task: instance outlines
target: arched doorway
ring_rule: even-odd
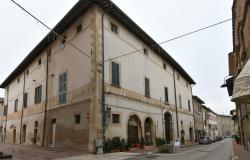
[[[145,136],[145,144],[148,145],[153,143],[152,138],[152,131],[153,123],[151,119],[150,118],[146,118],[144,126]]]
[[[140,142],[141,138],[142,131],[141,130],[141,123],[139,118],[137,117],[139,116],[133,115],[131,116],[130,117],[128,123],[128,143],[132,144],[136,144]]]
[[[165,139],[168,145],[170,142],[171,140],[172,142],[172,117],[170,113],[168,112],[167,111],[164,115],[165,123]]]
[[[185,144],[185,136],[184,138],[185,134],[185,131],[183,130],[181,130],[181,144]]]

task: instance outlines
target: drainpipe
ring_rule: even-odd
[[[164,122],[163,111],[161,98],[160,97],[160,101],[161,115],[162,121],[163,135],[163,139],[165,139],[165,130],[164,132],[165,129],[164,123],[165,124]]]
[[[105,141],[105,125],[106,121],[105,106],[105,85],[104,87],[105,83],[105,73],[104,73],[105,71],[104,52],[105,54],[104,49],[105,49],[104,46],[104,39],[105,41],[104,36],[104,15],[108,12],[104,11],[102,14],[102,98],[101,96],[102,107],[101,112],[102,110],[102,133],[101,131],[102,135],[103,141]]]
[[[242,114],[241,103],[239,107],[240,109],[240,113],[241,125],[241,129],[243,141],[244,149],[245,147],[245,134],[244,134],[243,121]]]
[[[190,101],[192,100],[192,103],[190,102],[190,106],[192,104],[193,106],[193,122],[194,126],[191,128],[193,128],[193,132],[194,132],[196,136],[195,124],[197,123],[195,123],[194,112],[194,108],[193,99],[192,97]],[[192,85],[191,86],[191,97],[193,96],[193,92],[192,88],[196,85],[194,84]],[[199,139],[197,137],[199,136],[195,137],[197,136],[194,137],[198,139],[197,140]],[[193,141],[193,137],[192,135],[192,139]],[[192,134],[193,136],[193,133]],[[199,133],[198,132],[198,134],[199,134]]]
[[[47,107],[48,91],[48,80],[49,64],[49,54],[51,53],[51,49],[48,49],[47,52],[46,67],[46,81],[45,79],[46,85],[45,98],[45,102],[44,117],[43,131],[42,142],[42,147],[46,146],[45,145],[45,133],[46,129],[47,113]]]
[[[23,100],[22,107],[21,116],[20,129],[20,145],[22,142],[22,132],[23,118],[24,104],[24,100],[25,88],[25,84],[26,80],[25,82],[26,75],[25,77],[25,71],[24,73],[24,77],[23,75],[24,79],[24,80],[23,84],[24,82],[23,87]]]
[[[177,101],[176,88],[175,74],[174,67],[173,69],[173,73],[174,87],[175,103],[176,113],[176,118],[177,132],[177,136],[179,139],[179,129],[178,118],[178,114]]]
[[[9,87],[7,87],[7,98],[6,111],[6,116],[5,125],[5,130],[4,128],[5,131],[4,138],[4,142],[5,144],[6,136],[7,129],[6,126],[7,127],[8,113],[8,105],[9,91]]]

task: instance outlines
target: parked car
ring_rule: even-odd
[[[208,144],[211,144],[212,143],[212,139],[210,137],[206,137],[206,138],[208,142]]]
[[[208,140],[206,138],[203,138],[199,139],[199,144],[208,144]]]
[[[217,136],[215,139],[216,143],[217,141],[221,141],[222,139],[222,137],[221,136]]]

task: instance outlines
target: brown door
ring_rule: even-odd
[[[26,139],[26,125],[23,125],[22,139],[22,143],[25,143]]]
[[[16,129],[14,127],[13,132],[13,143],[16,143]]]
[[[54,147],[55,145],[56,130],[56,119],[52,119],[51,123],[51,127],[50,140],[50,147]]]
[[[33,144],[36,145],[37,141],[37,139],[38,129],[34,129],[34,139]]]

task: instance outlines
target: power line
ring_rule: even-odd
[[[232,20],[232,18],[230,18],[208,26],[198,29],[195,30],[181,35],[164,41],[154,44],[149,46],[150,48],[156,46],[172,41],[185,37],[210,28],[214,27]],[[49,27],[44,23],[28,11],[16,2],[14,0],[10,0],[14,3],[20,8],[27,13],[36,20],[52,32],[57,36],[61,38],[63,40],[68,43],[74,48],[92,60],[94,60],[93,58],[80,49],[76,46],[70,42],[66,40],[66,39]],[[106,62],[123,57],[142,51],[144,51],[145,48],[141,48],[143,49],[138,49],[131,52],[126,53],[122,55],[115,57],[109,59],[104,61],[105,62]],[[236,18],[242,17],[242,15],[235,17]]]
[[[228,19],[227,19],[211,25],[198,29],[195,30],[181,35],[167,40],[165,41],[163,41],[159,43],[157,43],[153,45],[149,46],[150,48],[156,46],[178,39],[185,37],[198,32],[211,28],[216,26],[227,22],[232,20],[232,18]],[[136,50],[135,51],[129,52],[125,54],[112,58],[109,59],[104,61],[105,62],[106,62],[116,59],[136,53],[144,50],[144,48]],[[236,18],[242,17],[242,15],[238,16]]]
[[[64,41],[69,44],[78,51],[88,57],[89,59],[94,60],[93,58],[79,48],[73,44],[69,41],[65,40],[67,39],[65,38],[59,34],[43,22],[40,20],[35,16],[24,8],[19,4],[13,0],[11,0],[11,1],[25,12],[30,15],[30,16],[36,20],[41,24],[51,31],[52,32],[57,36]]]

